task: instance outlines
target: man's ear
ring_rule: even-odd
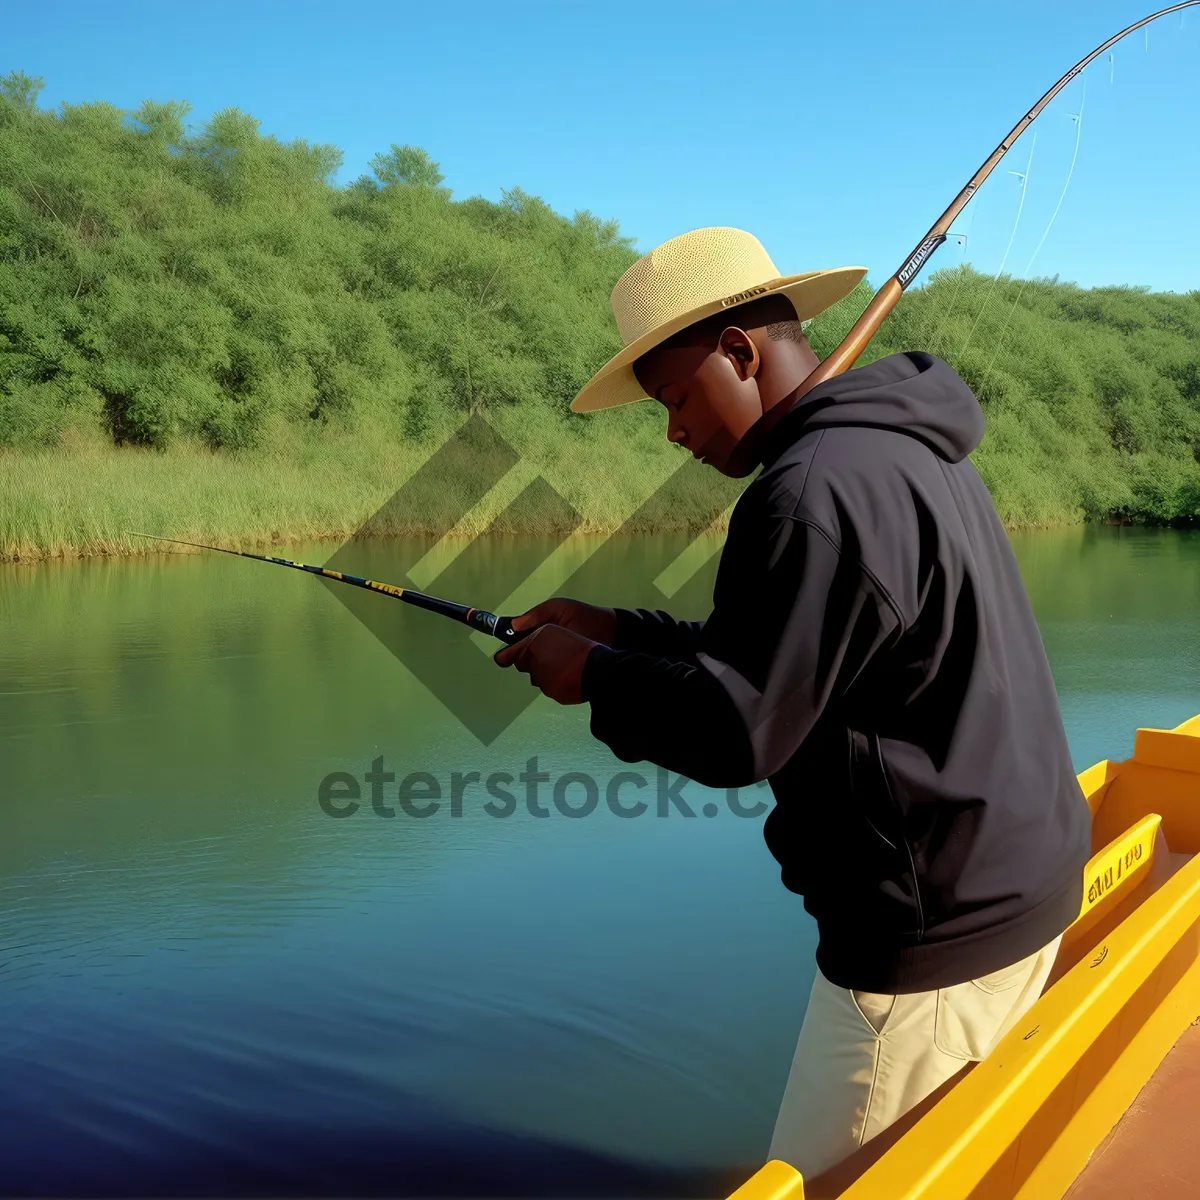
[[[760,366],[761,358],[757,345],[747,332],[737,327],[728,327],[722,332],[718,345],[719,350],[729,358],[741,379],[745,380],[755,376]]]

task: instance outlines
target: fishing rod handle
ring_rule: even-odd
[[[512,617],[499,616],[482,610],[471,610],[467,618],[467,623],[507,644],[511,645],[527,636],[530,631],[517,631],[512,628]]]

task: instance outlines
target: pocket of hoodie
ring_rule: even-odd
[[[911,893],[911,922],[901,933],[922,938],[924,931],[924,919],[912,855],[903,831],[903,815],[892,794],[877,737],[850,729],[849,735],[851,789],[858,802],[858,816],[871,833],[870,847],[874,852],[874,862],[889,878],[906,887]]]
[[[901,853],[895,836],[891,836],[883,830],[896,825],[894,808],[883,794],[882,780],[875,768],[868,739],[865,734],[848,728],[849,752],[849,769],[852,795],[857,799],[859,814],[876,838],[887,846],[892,855],[897,855]]]

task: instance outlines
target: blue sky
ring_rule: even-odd
[[[17,69],[45,78],[42,107],[101,99],[132,110],[144,99],[189,101],[195,128],[219,109],[234,105],[260,119],[263,133],[336,144],[346,155],[337,182],[350,183],[390,143],[422,145],[439,164],[457,199],[520,186],[567,215],[580,208],[617,221],[642,253],[675,234],[704,225],[734,225],[756,233],[784,273],[845,264],[865,264],[876,286],[893,271],[996,144],[1049,86],[1092,47],[1152,10],[1153,0],[916,0],[851,3],[594,3],[253,3],[93,5],[71,0],[51,7],[11,5],[0,40],[0,72]],[[1075,149],[1076,127],[1070,116],[1084,106],[1078,156],[1062,208],[1030,270],[1091,286],[1120,282],[1179,292],[1200,288],[1200,242],[1194,214],[1200,187],[1200,18],[1200,6],[1131,35],[1072,84],[1010,152],[955,227],[968,229],[968,246],[944,245],[926,271],[968,258],[989,272],[999,269],[1011,237],[1006,269],[1022,276],[1059,200]],[[1014,230],[1024,172],[1037,130],[1019,226]]]

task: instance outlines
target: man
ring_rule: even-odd
[[[628,269],[611,297],[625,348],[600,370],[571,406],[581,412],[653,396],[668,412],[667,437],[731,478],[762,468],[734,506],[707,621],[680,623],[663,612],[604,608],[556,597],[513,622],[534,633],[495,654],[560,703],[591,703],[591,731],[626,762],[648,761],[712,787],[740,787],[768,778],[776,801],[763,830],[786,887],[802,896],[819,929],[816,974],[769,1151],[811,1177],[844,1158],[997,1043],[1041,994],[1063,932],[1080,911],[1091,819],[1072,766],[1046,656],[1007,536],[969,456],[982,437],[985,417],[972,392],[946,363],[924,352],[901,353],[826,380],[797,400],[794,394],[818,363],[800,324],[845,296],[866,272],[856,267],[781,278],[762,246],[742,231],[716,228],[675,237]]]

